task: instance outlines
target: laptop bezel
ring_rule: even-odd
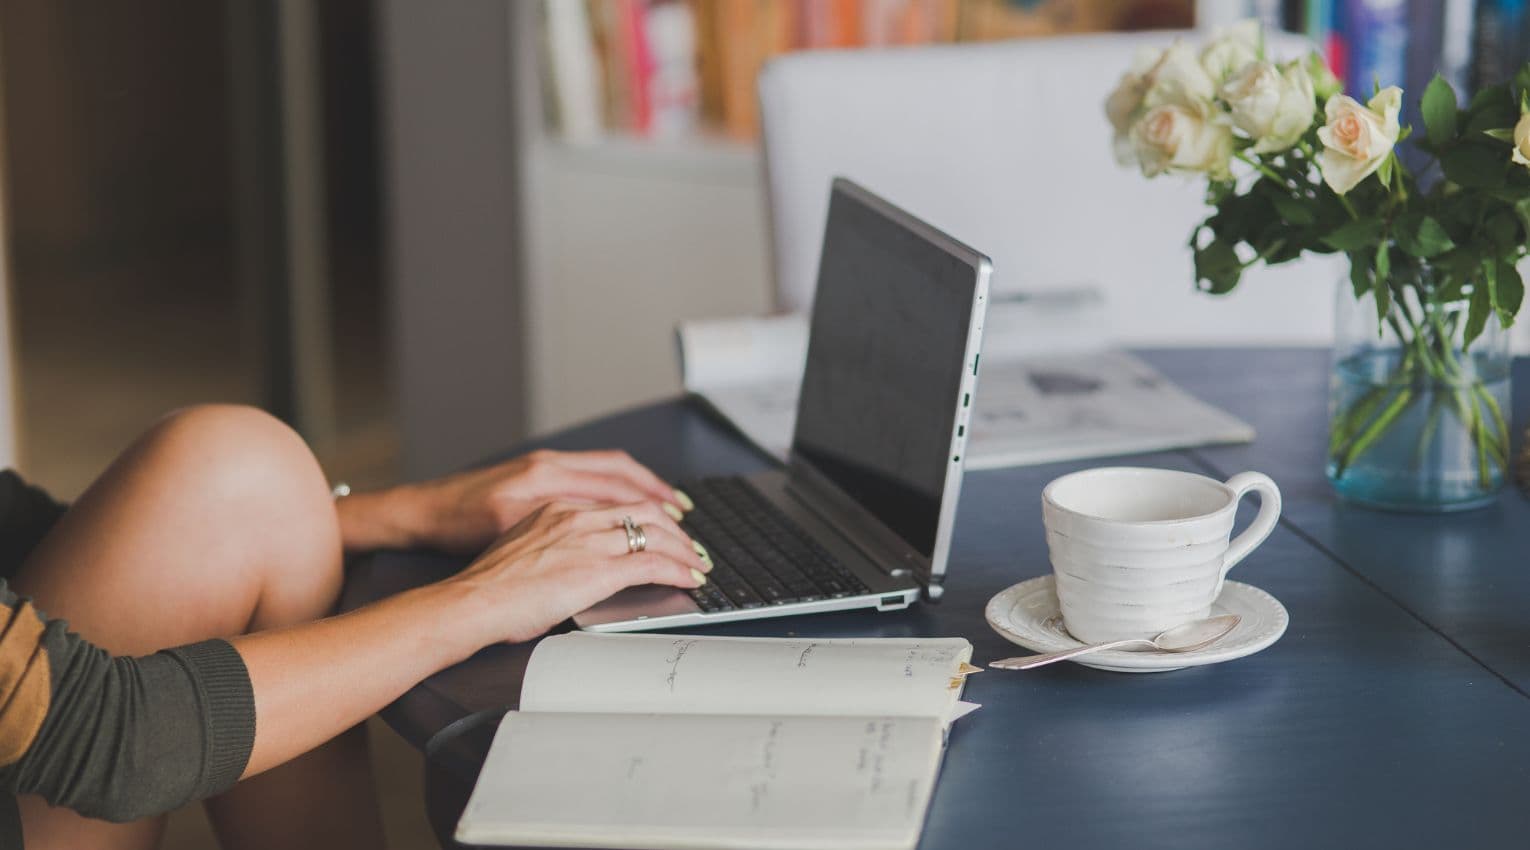
[[[953,410],[949,444],[934,545],[929,556],[924,555],[842,489],[797,450],[798,436],[795,428],[786,466],[788,490],[819,512],[836,529],[889,575],[897,576],[908,570],[932,600],[940,597],[948,563],[965,464],[963,460],[970,429],[971,402],[976,393],[979,360],[992,264],[987,256],[841,175],[831,182],[830,209],[837,193],[865,206],[973,269],[974,281],[966,342],[961,363],[961,379]],[[818,284],[822,284],[822,253]]]

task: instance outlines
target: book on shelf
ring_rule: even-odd
[[[965,463],[969,471],[1253,440],[1253,428],[1241,420],[1188,394],[1135,355],[1108,348],[1103,338],[1089,333],[1100,296],[1088,289],[1036,294],[992,302],[988,309]],[[765,451],[784,460],[790,449],[807,346],[808,322],[804,314],[683,322],[677,330],[683,384]]]
[[[1470,77],[1474,89],[1505,83],[1511,79],[1530,53],[1530,34],[1527,30],[1530,20],[1525,0],[1477,0],[1474,22],[1473,42]]]
[[[1477,88],[1506,82],[1530,56],[1530,13],[1525,0],[1303,0],[1303,30],[1322,48],[1331,68],[1345,83],[1347,92],[1361,101],[1368,98],[1375,83],[1403,86],[1405,94],[1403,123],[1418,123],[1418,101],[1426,84],[1438,72],[1455,90],[1463,104]]]
[[[794,50],[873,47],[981,41],[1103,30],[1186,27],[1193,21],[1193,0],[1034,0],[1019,4],[1005,0],[544,0],[544,67],[552,124],[567,141],[590,142],[589,115],[601,115],[601,132],[660,138],[681,137],[701,131],[752,141],[759,133],[756,78],[770,58]]]
[[[918,842],[951,722],[978,707],[960,700],[973,649],[965,639],[778,639],[572,633],[545,638],[533,652],[524,677],[519,709],[504,715],[456,831],[456,840],[477,845],[607,848],[843,848],[847,850],[911,850]]]

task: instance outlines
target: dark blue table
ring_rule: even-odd
[[[1066,664],[1025,673],[984,672],[971,678],[965,695],[984,708],[955,725],[921,848],[1208,848],[1525,846],[1530,843],[1530,503],[1511,490],[1482,512],[1438,517],[1378,513],[1336,504],[1323,476],[1327,353],[1307,350],[1151,351],[1146,357],[1187,389],[1251,421],[1260,435],[1252,445],[1149,454],[1111,462],[1190,469],[1223,478],[1247,468],[1267,472],[1282,486],[1286,510],[1279,528],[1232,576],[1274,593],[1291,613],[1291,629],[1263,653],[1222,665],[1151,675],[1112,674]],[[1023,652],[991,632],[981,614],[987,599],[1006,586],[1049,571],[1039,512],[1039,490],[1050,479],[1098,460],[967,475],[945,599],[893,614],[845,613],[701,629],[720,634],[847,636],[961,635],[974,642],[976,663]],[[492,647],[420,684],[383,712],[384,720],[418,747],[455,722],[427,758],[427,804],[440,833],[447,835],[485,752],[493,724],[457,723],[477,712],[515,704],[530,645]],[[752,471],[770,463],[697,405],[679,399],[610,417],[517,449],[623,447],[668,478]],[[429,553],[378,553],[354,565],[343,604],[352,607],[451,573],[461,561]],[[1530,409],[1530,362],[1516,363],[1514,434],[1523,432]]]

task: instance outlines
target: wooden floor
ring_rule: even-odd
[[[209,401],[257,403],[248,343],[242,339],[237,309],[223,286],[197,285],[218,270],[185,258],[163,264],[151,275],[74,267],[65,273],[19,270],[15,306],[23,473],[63,499],[77,495],[134,436],[165,412],[184,405]],[[331,478],[373,487],[394,480],[397,449],[381,367],[354,353],[377,350],[376,328],[341,320],[340,377],[342,440],[324,461]],[[395,850],[430,850],[437,847],[423,815],[420,755],[375,719],[369,724],[376,767],[376,778],[390,845]],[[173,814],[165,850],[209,850],[218,846],[198,805]]]

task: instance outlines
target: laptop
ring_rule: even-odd
[[[715,565],[705,585],[692,591],[654,585],[629,588],[575,616],[576,625],[591,631],[634,631],[852,609],[898,610],[923,596],[938,600],[946,571],[963,471],[962,460],[977,372],[991,266],[988,258],[845,178],[837,178],[832,186],[793,444],[786,466],[747,476],[706,478],[678,483],[697,503],[681,527],[707,548]]]

